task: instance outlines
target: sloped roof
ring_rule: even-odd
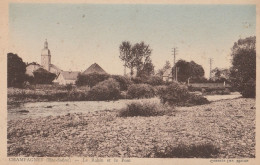
[[[50,68],[51,67],[57,70],[57,71],[61,72],[62,70],[53,64],[50,64]]]
[[[106,72],[96,63],[93,64],[83,72],[83,74],[98,73],[102,74],[106,74]]]
[[[77,77],[80,72],[76,71],[63,71],[60,73],[64,78],[66,80],[77,80]]]
[[[36,65],[41,66],[41,65],[35,62],[32,62],[26,65],[27,66],[32,65]]]
[[[172,68],[168,69],[163,73],[163,77],[172,77],[172,69],[170,69]]]

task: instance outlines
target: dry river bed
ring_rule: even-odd
[[[30,118],[17,120],[12,120],[8,121],[8,156],[46,156],[50,157],[83,156],[94,157],[92,156],[105,157],[142,157],[153,156],[153,152],[155,147],[163,151],[168,146],[176,146],[180,144],[184,144],[188,145],[209,143],[214,145],[219,148],[221,152],[217,158],[251,158],[255,157],[255,99],[237,98],[239,99],[217,101],[206,105],[187,107],[177,107],[172,113],[163,116],[147,117],[131,117],[123,118],[117,116],[119,110],[114,110],[98,111],[86,113],[76,113],[59,116],[55,116],[43,117],[34,119]]]

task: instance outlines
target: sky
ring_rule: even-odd
[[[51,53],[51,60],[53,64],[64,70],[79,71],[83,71],[89,67],[92,63],[98,63],[107,73],[123,75],[123,63],[119,58],[119,45],[124,41],[129,41],[133,44],[143,41],[149,45],[152,50],[151,58],[156,70],[161,69],[168,59],[173,66],[173,61],[172,48],[177,46],[176,62],[180,59],[188,61],[192,60],[203,66],[205,73],[205,77],[209,78],[209,58],[213,58],[213,62],[212,67],[227,68],[231,67],[231,49],[233,45],[238,39],[256,35],[256,5],[185,5],[163,4],[52,4],[33,4],[9,3],[9,51],[17,54],[22,58],[24,62],[35,62],[40,63],[41,51],[43,48],[45,39],[47,39]]]

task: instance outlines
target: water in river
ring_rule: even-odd
[[[77,101],[71,102],[73,101],[67,102],[40,102],[26,103],[15,105],[8,105],[8,120],[11,120],[32,117],[34,118],[39,117],[43,117],[52,115],[53,116],[61,115],[65,115],[68,113],[83,113],[104,110],[120,109],[124,107],[129,103],[134,102],[149,102],[158,103],[161,101],[157,98],[153,98],[151,99],[129,100],[107,101]],[[215,101],[225,99],[231,99],[236,98],[242,96],[239,94],[234,94],[230,95],[214,95],[204,96],[210,101]]]
[[[103,110],[107,110],[120,109],[124,107],[129,103],[134,102],[151,102],[158,103],[161,101],[157,98],[153,98],[151,99],[129,100],[107,101],[79,101],[57,102],[40,102],[26,103],[15,105],[8,105],[8,120],[9,120],[32,117],[42,117],[51,115],[54,116],[60,115],[64,115],[68,113],[83,113],[97,111]]]

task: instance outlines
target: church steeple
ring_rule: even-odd
[[[45,49],[48,49],[48,44],[47,39],[45,39],[44,46]]]
[[[42,67],[48,71],[50,71],[51,59],[51,54],[49,48],[48,50],[48,45],[47,38],[44,43],[44,48],[42,49],[41,56],[41,63]]]

